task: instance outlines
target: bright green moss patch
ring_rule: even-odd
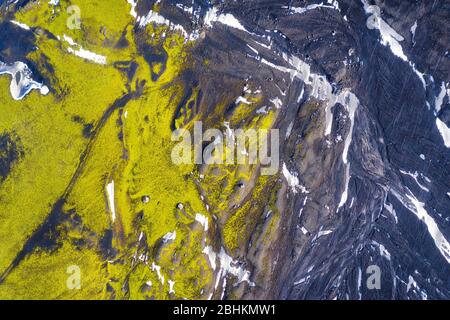
[[[134,47],[134,43],[130,38],[133,19],[130,14],[130,5],[125,1],[99,1],[79,0],[75,1],[61,0],[59,6],[54,6],[45,1],[35,1],[28,4],[25,10],[19,11],[16,15],[16,19],[32,27],[37,27],[45,29],[62,39],[65,34],[86,49],[95,51],[96,53],[108,55],[110,61],[123,59],[127,52]],[[78,14],[79,12],[80,28],[75,27],[75,23]],[[69,44],[63,40],[63,44],[66,48]],[[74,9],[68,11],[71,6]]]
[[[117,110],[102,129],[90,150],[90,155],[86,162],[86,166],[80,175],[67,201],[67,208],[73,209],[81,216],[86,227],[100,234],[111,227],[111,214],[108,209],[105,191],[106,185],[114,179],[114,169],[120,162],[123,154],[121,141],[118,138],[120,130],[116,122],[119,116],[119,112]]]
[[[65,298],[147,299],[204,298],[203,288],[209,285],[213,275],[202,251],[210,236],[195,219],[197,213],[209,217],[193,179],[194,165],[177,166],[172,163],[172,124],[177,107],[182,99],[185,84],[178,79],[187,65],[188,43],[178,34],[168,33],[166,27],[150,25],[144,30],[134,32],[128,4],[124,2],[61,1],[61,7],[54,8],[46,2],[35,2],[16,15],[16,19],[32,27],[39,27],[36,46],[40,49],[29,54],[52,91],[47,97],[33,91],[22,101],[13,101],[9,95],[9,79],[0,76],[0,109],[5,116],[0,119],[0,131],[16,132],[23,146],[24,155],[0,185],[1,210],[0,215],[0,267],[2,273],[19,254],[24,244],[40,227],[48,216],[54,203],[64,196],[63,212],[77,218],[73,221],[58,221],[56,228],[60,232],[48,235],[59,247],[49,250],[36,246],[26,253],[0,284],[0,298]],[[65,35],[85,49],[106,57],[107,65],[97,64],[70,53],[70,48],[77,49]],[[67,7],[72,4],[80,6],[82,26],[80,30],[67,29]],[[82,273],[81,290],[67,289],[67,266],[78,265]],[[164,62],[153,64],[141,52],[142,43],[168,56]],[[170,232],[177,233],[176,239],[165,243],[163,239]],[[113,197],[105,188],[114,180]],[[195,100],[198,90],[190,100]]]
[[[257,165],[210,166],[201,173],[196,165],[175,165],[170,157],[175,143],[171,140],[173,128],[192,127],[192,122],[201,118],[195,111],[199,105],[200,88],[183,78],[190,67],[190,44],[178,33],[170,32],[167,27],[150,24],[144,29],[135,29],[127,1],[61,1],[61,6],[56,8],[43,1],[31,3],[14,18],[35,28],[38,49],[28,56],[51,89],[50,95],[43,96],[33,90],[23,101],[13,101],[9,94],[9,78],[0,76],[0,132],[14,132],[20,141],[23,154],[0,184],[0,271],[4,272],[18,256],[18,264],[8,272],[0,286],[0,298],[95,299],[204,299],[214,282],[213,272],[203,249],[221,237],[226,248],[234,252],[245,247],[263,211],[274,208],[274,179],[260,177]],[[261,104],[262,96],[246,96],[252,105],[241,103],[228,118],[224,119],[225,102],[217,106],[205,122],[213,124],[228,121],[233,128],[271,129],[277,112],[259,116],[254,109]],[[23,246],[42,226],[57,201],[63,201],[62,216],[55,224],[55,229],[45,235],[55,245],[50,248],[32,243],[24,255],[20,255]],[[82,58],[69,51],[78,49],[67,36],[87,50],[106,57],[106,64],[99,64]],[[81,10],[81,29],[68,29],[66,8],[75,3]],[[74,265],[81,269],[81,288],[73,290],[67,287],[67,268]],[[196,219],[197,213],[208,218],[210,227],[207,231]],[[216,215],[218,228],[214,224],[212,214]],[[200,191],[204,191],[207,199],[200,197]],[[276,218],[269,229],[276,228]]]
[[[4,271],[14,258],[31,232],[36,229],[46,216],[54,202],[62,195],[76,167],[85,142],[80,129],[62,110],[55,105],[52,96],[41,97],[36,91],[32,93],[22,102],[14,102],[9,95],[9,85],[4,81],[0,81],[0,109],[3,115],[0,120],[1,131],[6,130],[15,132],[23,145],[24,155],[8,176],[0,185],[1,208],[0,213],[0,245],[2,254],[0,256],[0,269]]]
[[[105,271],[103,267],[104,263],[101,261],[96,253],[86,249],[81,250],[69,244],[65,244],[64,246],[56,251],[50,252],[41,251],[36,253],[23,261],[0,286],[0,299],[103,299],[105,292]],[[71,276],[74,275],[72,267],[79,268],[80,273],[80,286],[77,290],[77,282],[73,282]]]

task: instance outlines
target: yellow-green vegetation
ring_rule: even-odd
[[[261,218],[270,211],[276,215],[277,211],[274,197],[278,191],[275,187],[277,177],[260,176],[260,164],[246,164],[237,164],[209,166],[203,169],[202,173],[204,177],[201,182],[202,187],[207,195],[213,211],[219,218],[222,229],[223,242],[228,250],[235,254],[239,248],[243,253],[251,236]],[[254,112],[263,105],[263,98],[261,94],[248,93],[244,96],[245,102],[238,103],[228,118],[224,118],[223,108],[218,108],[215,115],[220,123],[228,123],[229,127],[238,128],[245,130],[254,129],[256,136],[249,135],[243,143],[247,151],[250,152],[250,145],[256,146],[261,138],[259,131],[269,130],[273,127],[278,112],[270,109],[265,115]],[[225,146],[225,155],[234,152]],[[240,156],[236,152],[235,157]]]
[[[106,297],[105,287],[103,284],[107,274],[104,265],[104,263],[98,255],[90,250],[80,250],[67,242],[58,251],[54,252],[37,251],[32,255],[19,267],[10,274],[7,280],[1,285],[0,292],[0,299],[47,299],[51,298],[56,299],[102,299]],[[74,273],[70,268],[74,266],[79,266],[81,277],[80,285],[82,289],[78,290],[77,289],[69,290],[68,287],[71,287],[70,276]],[[83,270],[90,270],[90,272],[83,272]]]
[[[0,185],[0,298],[42,299],[206,299],[212,291],[215,280],[208,258],[203,252],[207,245],[218,250],[219,244],[232,254],[241,255],[255,230],[270,238],[275,234],[279,219],[276,202],[278,176],[261,176],[259,164],[233,164],[217,166],[175,165],[171,158],[173,146],[172,130],[182,128],[192,129],[194,121],[201,120],[214,127],[228,125],[233,128],[270,130],[274,125],[278,114],[273,109],[261,115],[254,111],[263,106],[263,93],[247,93],[230,114],[224,111],[232,102],[226,97],[206,118],[198,112],[201,102],[201,88],[197,82],[189,83],[183,77],[192,66],[191,43],[166,26],[152,24],[137,29],[127,1],[61,0],[59,6],[50,5],[47,1],[32,1],[15,15],[15,19],[32,27],[35,32],[37,49],[27,55],[52,91],[45,96],[34,90],[21,101],[14,101],[9,94],[10,78],[0,76],[0,135],[8,135],[21,151]],[[81,17],[81,29],[70,29],[66,23],[74,18],[66,10],[73,5],[79,6]],[[69,268],[74,266],[80,269],[80,288],[68,287]],[[97,63],[82,57],[87,51],[105,59],[107,63]],[[198,215],[209,219],[209,231],[198,220]],[[255,142],[254,137],[244,143],[246,147]],[[263,220],[267,213],[271,220]]]
[[[30,53],[28,59],[33,61],[51,89],[50,95],[43,96],[34,90],[21,101],[13,101],[9,94],[9,78],[0,76],[0,132],[12,133],[19,137],[24,152],[0,186],[0,271],[1,275],[0,298],[89,299],[105,298],[130,299],[205,298],[203,291],[213,279],[212,271],[202,251],[210,236],[194,218],[197,213],[209,217],[193,179],[194,165],[175,166],[170,157],[173,145],[171,125],[185,85],[178,77],[188,66],[189,44],[177,33],[169,32],[165,26],[148,25],[145,29],[135,30],[127,1],[61,1],[60,7],[53,7],[46,1],[33,1],[15,15],[15,19],[35,28],[38,50]],[[137,42],[167,52],[167,61],[151,66],[141,54]],[[70,53],[68,49],[80,47],[106,57],[106,65],[97,64]],[[81,10],[81,29],[69,29],[66,25],[68,7],[75,3]],[[67,287],[67,267],[78,266],[81,272],[81,288],[72,290]],[[43,235],[52,245],[27,241],[44,228],[49,228]],[[54,203],[64,201],[54,225],[48,223]],[[114,184],[113,209],[106,188],[113,180]],[[172,231],[177,237],[165,242],[163,237]],[[135,72],[128,72],[127,60],[135,65]],[[151,71],[161,74],[156,81],[151,76]],[[67,36],[80,46],[72,45]]]
[[[68,36],[84,48],[95,52],[96,53],[106,55],[109,61],[116,61],[130,59],[135,53],[135,47],[131,32],[133,27],[133,17],[129,14],[130,10],[130,5],[125,1],[61,0],[59,6],[54,6],[45,1],[33,1],[22,10],[15,15],[17,20],[30,26],[45,29],[61,39],[60,47],[67,48],[70,44],[64,40],[64,35]],[[80,28],[72,27],[78,14],[79,14],[80,22]],[[127,46],[121,46],[117,43],[123,38],[126,40]],[[67,9],[74,6],[79,9]]]

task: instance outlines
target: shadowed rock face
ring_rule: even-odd
[[[223,284],[223,293],[209,289],[214,298],[275,299],[450,299],[450,115],[450,32],[446,24],[450,18],[450,3],[443,1],[426,1],[412,6],[401,0],[396,2],[339,0],[319,5],[318,1],[286,1],[260,0],[226,1],[161,1],[158,11],[161,15],[190,34],[198,33],[198,38],[188,50],[192,57],[191,66],[176,79],[185,86],[183,98],[174,111],[173,130],[178,117],[187,117],[181,125],[186,125],[195,117],[210,128],[222,128],[225,119],[237,127],[252,123],[264,106],[275,112],[273,127],[281,130],[279,175],[261,183],[264,197],[252,199],[261,178],[258,169],[250,172],[250,183],[240,184],[226,200],[225,209],[214,211],[212,246],[216,249],[224,247],[227,222],[247,203],[251,204],[242,229],[233,231],[242,235],[236,247],[226,249],[250,271],[255,287],[243,282],[238,286],[234,278]],[[139,39],[139,50],[152,71],[152,81],[157,81],[165,71],[167,56],[163,49],[152,47]],[[249,107],[241,118],[236,119],[236,98],[244,94],[244,86],[263,93],[261,101]],[[198,180],[197,187],[212,207],[216,205],[211,194],[212,185]],[[112,233],[109,229],[102,241],[104,257],[112,256]],[[137,1],[137,16],[145,16],[156,2]],[[271,207],[280,213],[275,232],[269,234]],[[374,289],[369,286],[374,265],[380,272],[380,287]],[[286,181],[288,173],[298,178],[303,189],[292,189]],[[208,14],[213,8],[226,18],[208,23]],[[9,159],[14,156],[10,148],[3,152],[2,145],[8,145],[8,136],[0,137],[0,149]],[[200,172],[219,175],[221,169],[198,168]],[[0,163],[0,179],[7,167]],[[22,55],[11,45],[14,57]],[[155,64],[163,64],[157,72],[153,70]]]
[[[22,147],[20,144],[20,139],[9,133],[3,132],[5,133],[0,134],[0,182],[5,179],[10,172],[14,164],[23,156],[23,152]]]
[[[309,194],[293,194],[285,190],[277,196],[285,198],[278,238],[271,245],[273,250],[253,249],[239,250],[240,254],[256,264],[254,273],[265,279],[257,282],[263,288],[253,289],[243,295],[247,298],[304,299],[419,299],[423,298],[440,299],[450,297],[449,276],[450,249],[446,239],[450,239],[449,216],[449,174],[450,154],[436,125],[436,114],[433,105],[441,83],[449,82],[448,30],[441,26],[446,5],[442,2],[414,6],[378,4],[385,20],[404,40],[400,42],[408,61],[403,60],[392,52],[391,47],[380,42],[380,32],[366,27],[368,17],[361,2],[339,1],[339,9],[325,7],[312,9],[300,14],[292,13],[295,7],[307,7],[304,1],[245,1],[237,3],[226,1],[220,5],[222,12],[234,14],[248,32],[244,32],[218,25],[207,31],[205,39],[195,50],[196,55],[209,59],[208,70],[197,69],[207,106],[213,108],[217,103],[214,99],[233,83],[251,82],[284,101],[275,126],[286,132],[289,125],[293,126],[289,138],[282,142],[283,161],[292,172],[296,171],[308,190]],[[324,136],[324,103],[314,98],[314,86],[304,86],[305,81],[281,71],[282,67],[293,68],[282,54],[297,56],[311,66],[312,72],[323,75],[337,93],[348,88],[359,100],[353,124],[349,120],[349,106],[332,105],[333,123],[330,135]],[[381,269],[381,290],[369,290],[365,282],[371,274],[366,271],[373,264]],[[270,255],[272,262],[270,275],[260,271],[268,266],[258,265],[261,254]],[[352,138],[348,148],[348,160],[345,164],[342,156],[348,134]],[[413,40],[410,28],[417,21],[418,26]],[[428,37],[423,36],[431,24],[435,25]],[[413,63],[424,75],[422,79],[413,69]],[[443,109],[449,108],[447,97],[443,103]],[[441,116],[442,121],[450,125],[448,118]],[[315,108],[310,105],[315,101],[319,103]],[[306,93],[298,99],[303,88]],[[270,61],[275,67],[261,61]]]
[[[27,54],[33,50],[35,38],[32,32],[24,32],[17,26],[8,22],[0,22],[0,39],[2,39],[0,46],[0,57],[4,63],[12,63],[19,59],[23,59]]]

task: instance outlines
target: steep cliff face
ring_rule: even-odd
[[[0,142],[0,297],[174,299],[450,299],[450,66],[448,22],[450,9],[449,1],[397,2],[336,0],[323,2],[255,0],[249,1],[77,1],[78,12],[70,1],[3,1],[0,28]],[[236,129],[279,130],[277,171],[265,176],[262,164],[235,164],[173,163],[173,131],[182,129],[193,130],[200,121],[204,129],[218,129],[231,139]],[[75,266],[81,271],[81,289],[67,288],[68,267]],[[42,280],[42,271],[55,281]]]

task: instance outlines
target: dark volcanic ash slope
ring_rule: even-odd
[[[269,249],[252,246],[239,250],[239,254],[253,263],[255,279],[259,276],[258,287],[242,294],[247,298],[318,299],[448,299],[450,295],[450,225],[449,80],[449,30],[445,25],[449,18],[449,1],[424,2],[411,5],[399,0],[393,3],[358,1],[330,1],[326,4],[301,1],[225,1],[216,4],[219,13],[233,15],[240,22],[215,23],[195,50],[197,54],[211,61],[207,70],[198,68],[197,75],[214,84],[204,89],[206,105],[214,106],[221,90],[243,82],[250,82],[259,87],[270,97],[282,101],[275,125],[283,131],[281,170],[288,183],[278,194],[278,206],[283,211],[278,240]],[[366,283],[373,269],[377,265],[381,272],[381,289],[370,290]],[[269,273],[258,270],[263,255],[269,255],[272,261]],[[290,185],[292,178],[298,178],[306,190]]]

